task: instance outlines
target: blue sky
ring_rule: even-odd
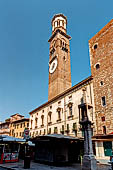
[[[29,112],[44,103],[48,100],[48,71],[49,49],[49,45],[48,40],[51,35],[51,20],[54,15],[58,13],[62,13],[67,17],[68,21],[67,32],[72,38],[70,42],[71,56],[71,63],[72,85],[74,85],[84,79],[91,75],[89,55],[88,40],[92,37],[105,25],[113,18],[113,0],[105,1],[107,0],[78,0],[80,1],[74,0],[59,0],[55,1],[51,0],[0,0],[0,121],[3,121],[11,115],[17,113],[23,114],[25,117],[29,117]]]

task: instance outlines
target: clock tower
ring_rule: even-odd
[[[52,35],[48,41],[50,44],[49,64],[49,83],[48,96],[48,100],[50,100],[56,96],[60,94],[71,87],[71,76],[70,57],[70,48],[69,41],[71,38],[67,33],[66,26],[67,28],[67,18],[62,14],[58,14],[54,16],[51,23],[52,25]]]

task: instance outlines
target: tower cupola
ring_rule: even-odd
[[[65,17],[63,14],[56,14],[53,18],[51,22],[52,26],[52,34],[58,29],[59,29],[64,32],[66,33],[67,21],[66,15]]]

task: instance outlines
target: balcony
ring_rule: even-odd
[[[73,115],[69,115],[68,118],[69,119],[73,119]]]
[[[71,130],[76,131],[77,131],[77,125],[75,125],[77,124],[73,125],[73,129]]]
[[[67,129],[65,131],[66,133],[70,133],[68,132],[71,130]]]
[[[58,123],[61,122],[61,118],[60,117],[57,121]]]
[[[44,125],[44,124],[42,124],[41,126],[43,129]]]
[[[48,121],[48,125],[51,125],[52,124],[51,120],[49,123]]]
[[[60,134],[64,134],[64,130],[63,129],[60,131],[62,133]]]

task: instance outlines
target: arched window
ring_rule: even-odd
[[[97,49],[98,45],[96,43],[94,46],[94,50]]]
[[[106,134],[106,126],[103,126],[103,134]]]
[[[100,64],[96,64],[96,69],[97,71],[100,67]]]
[[[52,113],[51,110],[48,114],[48,122],[50,125],[51,121],[51,117]]]
[[[42,122],[42,127],[44,124],[44,115],[41,116]]]

